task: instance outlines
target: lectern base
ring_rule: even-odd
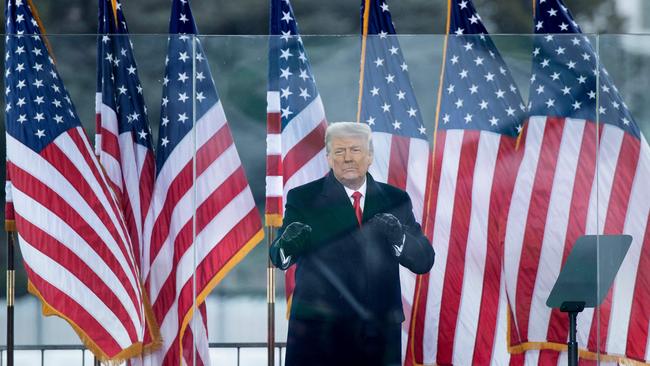
[[[594,308],[599,306],[608,292],[632,242],[632,237],[628,235],[585,235],[577,239],[546,301],[547,306],[561,310],[569,314],[570,328],[570,335],[568,344],[568,366],[578,366],[578,344],[576,338],[576,330],[577,316],[585,307]]]
[[[561,311],[568,313],[569,317],[569,341],[567,342],[568,350],[568,366],[578,366],[578,345],[576,337],[577,333],[577,317],[578,313],[583,311],[584,309],[585,302],[563,302],[560,308]]]

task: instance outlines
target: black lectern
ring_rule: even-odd
[[[577,314],[587,307],[596,307],[602,302],[612,284],[616,274],[632,242],[632,237],[628,235],[588,235],[578,238],[562,269],[558,278],[546,302],[547,306],[558,309],[569,314],[568,366],[578,366],[578,346],[576,338],[576,332]]]

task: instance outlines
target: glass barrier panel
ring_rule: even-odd
[[[598,321],[600,346],[603,360],[647,362],[648,356],[647,348],[648,308],[642,300],[646,295],[648,231],[648,215],[650,200],[647,187],[650,153],[647,141],[649,127],[642,86],[647,77],[643,70],[648,64],[649,60],[644,48],[650,41],[647,35],[600,35],[598,44],[601,64],[601,70],[598,93],[600,124],[602,130],[599,148],[599,161],[598,180],[599,232],[608,235],[627,235],[631,237],[631,242],[614,280],[601,305]],[[608,281],[612,271],[607,267],[615,266],[618,262],[608,258],[601,258],[599,274],[601,282]],[[600,257],[611,251],[604,242],[599,245]],[[622,244],[617,243],[622,250],[627,249]]]
[[[132,337],[163,333],[163,350],[150,357],[162,359],[167,351],[183,356],[189,364],[200,358],[213,364],[260,364],[267,360],[268,309],[273,307],[274,361],[279,365],[303,346],[299,330],[310,316],[326,318],[352,334],[391,329],[385,356],[420,364],[484,364],[488,362],[566,363],[569,315],[546,304],[581,235],[628,234],[634,239],[610,292],[602,294],[610,259],[600,240],[574,271],[588,280],[579,287],[591,302],[604,296],[604,304],[586,308],[577,315],[577,342],[582,360],[645,362],[647,352],[647,311],[644,300],[648,209],[647,184],[648,152],[644,84],[646,35],[394,35],[332,36],[51,35],[38,50],[52,52],[57,77],[50,77],[50,60],[13,53],[5,61],[5,145],[17,179],[12,189],[17,211],[41,226],[64,218],[72,229],[55,233],[52,245],[78,262],[66,269],[79,286],[64,291],[92,314],[143,322],[141,328],[124,321],[106,323]],[[42,345],[47,362],[81,359],[81,341],[62,318],[40,316],[40,300],[27,294],[27,273],[36,289],[45,290],[34,275],[50,278],[63,259],[23,231],[17,257],[16,345]],[[98,155],[97,178],[67,176],[68,192],[59,186],[70,170],[43,169],[43,190],[70,209],[40,217],[25,210],[25,173],[40,174],[26,150],[19,150],[20,131],[34,136],[45,126],[54,133],[59,120],[79,120],[81,144],[54,163],[60,164],[86,150],[88,162]],[[339,149],[347,140],[333,133],[327,152],[325,129],[337,121],[357,122],[370,128],[373,151],[364,143],[354,150],[360,160]],[[357,217],[354,199],[343,187],[363,190],[359,183],[366,182]],[[105,196],[105,201],[77,215],[92,194]],[[347,335],[329,337],[330,347],[343,351]],[[40,357],[42,351],[16,350],[17,357]],[[77,226],[84,224],[100,233],[93,239]],[[80,345],[74,350],[46,348],[56,344]],[[150,311],[138,310],[139,296],[151,305]],[[114,296],[103,305],[89,294]],[[7,43],[26,42],[25,36],[8,36]],[[406,197],[384,183],[408,192]],[[86,238],[81,245],[70,236]],[[174,339],[181,328],[185,338]]]

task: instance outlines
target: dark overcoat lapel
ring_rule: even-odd
[[[382,202],[386,202],[383,196],[383,192],[380,186],[376,183],[372,177],[368,173],[367,178],[367,182],[366,199],[364,204],[363,217],[364,224],[378,213],[383,212],[382,207]]]
[[[326,210],[331,220],[335,223],[333,229],[336,228],[335,232],[346,231],[358,226],[353,208],[342,184],[338,182],[331,171],[326,177],[321,194],[321,200],[322,208]]]

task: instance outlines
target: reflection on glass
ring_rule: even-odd
[[[182,235],[188,247],[227,242],[223,234],[201,239],[201,226],[223,228],[232,215],[213,216],[195,201],[211,195],[223,197],[221,188],[198,189],[202,168],[206,183],[214,185],[236,176],[251,221],[265,205],[265,154],[308,164],[321,155],[320,176],[327,170],[322,135],[326,111],[330,120],[354,120],[360,110],[360,121],[372,127],[376,158],[370,168],[373,176],[409,191],[416,214],[437,251],[437,261],[428,278],[401,274],[405,316],[417,315],[403,323],[402,341],[412,341],[404,356],[422,362],[481,364],[485,360],[525,357],[562,362],[565,354],[535,348],[555,349],[567,343],[566,315],[545,307],[544,302],[576,238],[585,233],[623,233],[633,235],[634,241],[603,307],[586,310],[578,316],[579,347],[604,360],[648,360],[648,258],[649,162],[647,92],[650,36],[595,36],[565,33],[578,31],[567,12],[549,0],[538,6],[536,24],[542,21],[538,36],[488,36],[470,3],[450,25],[451,34],[462,28],[463,35],[395,36],[386,28],[368,31],[362,75],[359,69],[362,36],[298,36],[297,30],[272,37],[192,36],[131,36],[133,51],[125,34],[111,35],[108,41],[96,36],[49,36],[60,81],[64,82],[87,135],[95,132],[95,112],[101,117],[97,127],[129,134],[137,162],[147,162],[148,144],[156,140],[157,172],[152,178],[169,177],[165,165],[177,156],[164,151],[188,140],[186,155],[175,160],[189,178],[177,192],[186,205],[172,212],[184,217],[173,235],[158,233],[160,250],[173,247],[171,237]],[[180,259],[191,268],[183,274],[190,301],[182,305],[191,309],[194,297],[209,302],[204,313],[211,342],[266,341],[266,307],[265,286],[267,247],[247,246],[251,253],[242,259],[235,245],[217,261],[219,265],[241,261],[209,296],[199,288],[215,277],[195,278],[194,267],[212,252],[191,249]],[[60,320],[36,318],[39,308],[33,298],[19,297],[15,317],[22,325],[16,343],[79,343],[77,335]],[[10,52],[6,122],[10,145],[21,114],[21,97],[36,111],[38,95],[22,96],[27,87],[40,91],[18,66],[20,56]],[[214,135],[199,129],[203,117],[218,115],[210,126],[229,138],[220,153],[240,156],[231,166],[211,165],[203,161],[201,144]],[[312,155],[293,154],[285,132],[314,109],[309,123],[321,129]],[[278,280],[276,315],[276,340],[285,342],[287,333],[285,281]],[[152,267],[164,267],[142,248],[143,235],[126,222],[125,236],[135,233],[141,254],[132,254],[146,279]],[[281,144],[265,146],[267,101],[275,101],[268,120],[278,121]],[[124,176],[113,175],[107,155],[99,157],[112,186],[122,185],[123,193],[136,186]],[[268,45],[275,62],[277,86],[267,88]],[[70,116],[52,110],[49,120],[37,121],[36,113],[24,123],[37,127]],[[75,364],[79,351],[46,352],[48,360],[63,359]],[[101,107],[95,111],[94,81],[101,72]],[[38,364],[41,354],[21,351],[16,360]],[[275,197],[280,196],[294,184],[281,173]],[[265,351],[258,348],[244,358],[263,363]],[[51,108],[69,105],[63,98],[47,97]],[[25,271],[21,267],[17,292],[26,293]],[[102,154],[109,154],[108,136],[97,143]],[[234,352],[222,351],[216,359],[235,360]],[[98,71],[93,56],[98,45],[101,56]],[[132,129],[108,126],[111,119]],[[360,75],[363,79],[360,109],[358,104]],[[155,286],[171,286],[162,277]],[[285,33],[294,23],[281,22]],[[134,275],[120,284],[137,283]],[[255,225],[247,244],[261,228]],[[49,68],[49,59],[34,61]],[[30,250],[23,250],[24,259],[29,263]],[[158,294],[149,293],[155,308]],[[14,41],[27,42],[26,37],[13,36]],[[163,61],[172,45],[168,66]],[[403,161],[392,163],[395,152]],[[150,230],[158,223],[151,215]],[[164,198],[155,207],[164,210]],[[173,125],[185,127],[172,133]],[[146,128],[145,113],[152,126]],[[27,85],[19,89],[21,77]],[[512,316],[508,324],[506,307]]]

